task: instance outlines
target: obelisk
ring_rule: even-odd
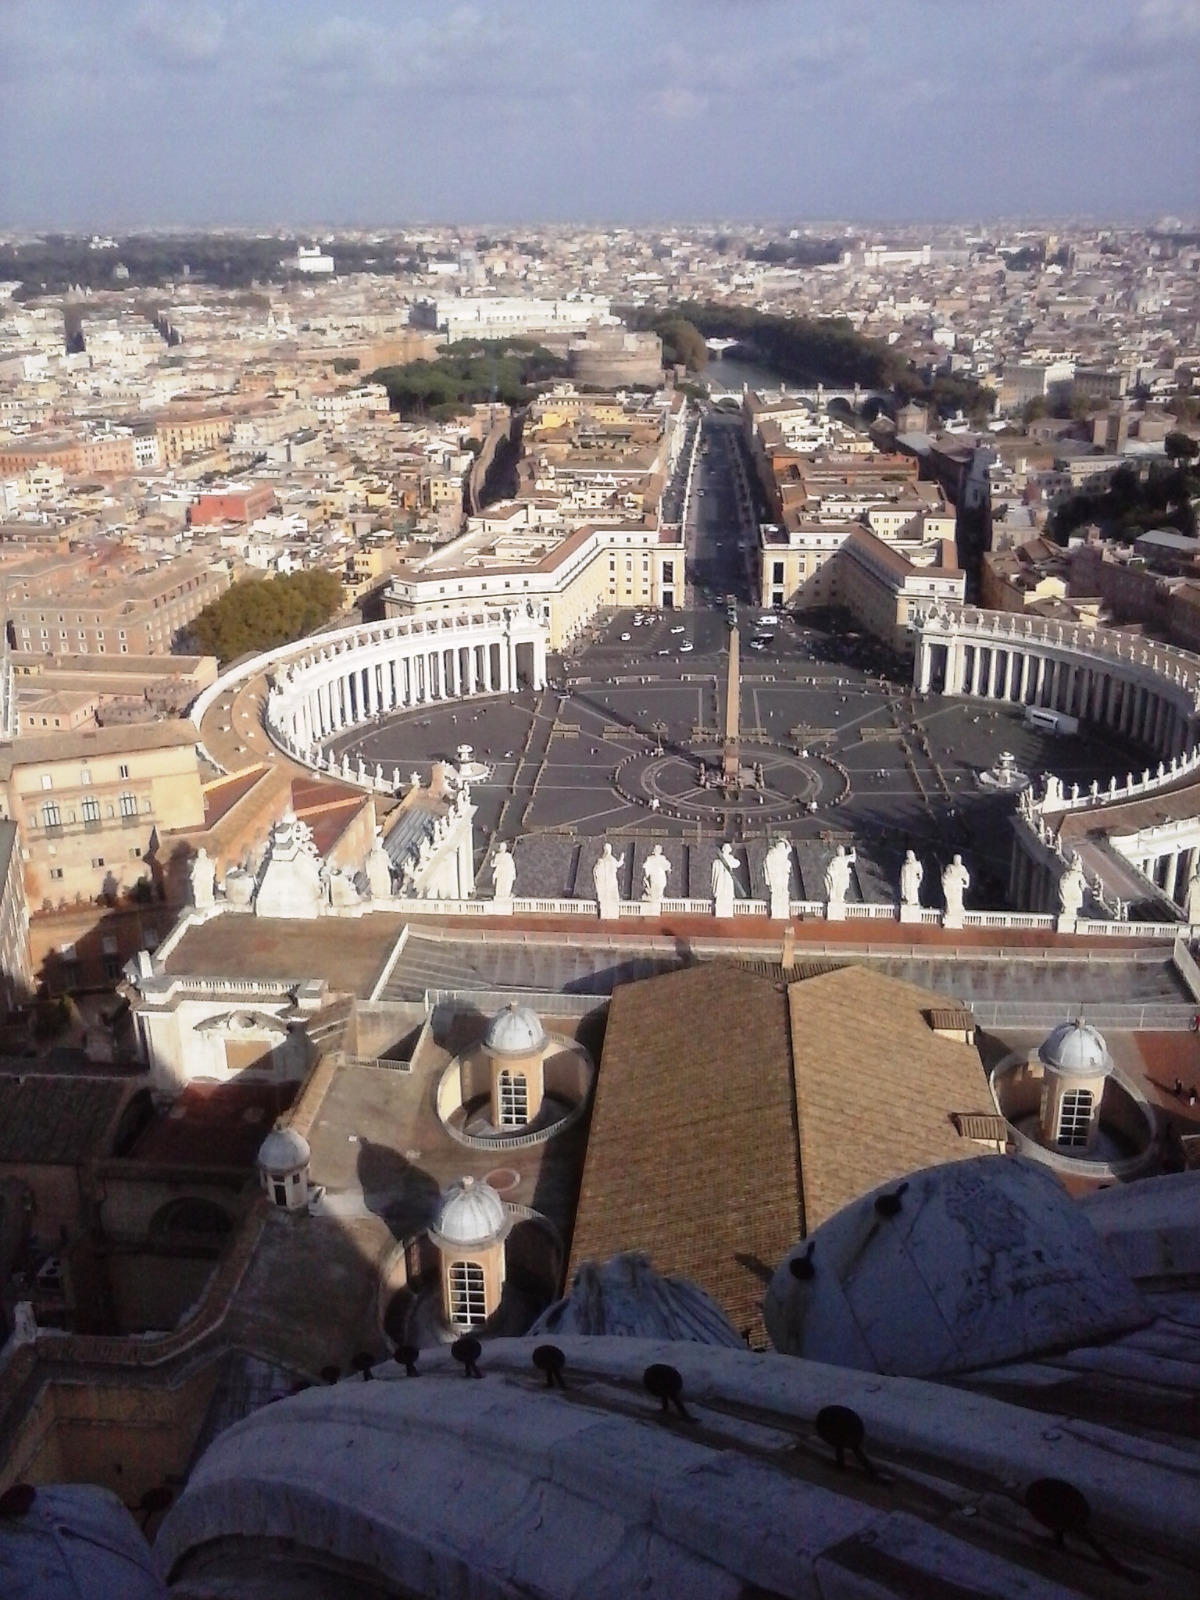
[[[723,776],[726,786],[737,786],[740,774],[739,721],[740,678],[740,658],[739,630],[736,624],[730,630],[727,693],[723,763]]]

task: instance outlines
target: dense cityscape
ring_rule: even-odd
[[[211,226],[186,162],[147,225],[101,227],[70,186],[120,158],[81,149],[77,174],[49,172],[0,108],[0,135],[25,162],[0,221],[0,1564],[0,1591],[45,1600],[406,1600],[414,1596],[925,1597],[1191,1596],[1200,1528],[1200,227],[1165,156],[1135,220],[1088,220],[1063,181],[1060,214],[1002,220],[981,176],[976,220],[866,222],[781,203],[776,220],[746,220],[714,165],[711,221],[497,221],[446,178],[432,123],[411,136],[467,222]],[[653,90],[645,126],[693,130],[744,82],[746,41],[779,32],[780,73],[818,94],[833,48],[788,5],[743,23],[697,5],[692,50],[729,35],[729,67]],[[196,83],[249,36],[246,9],[150,4],[116,23],[203,119]],[[370,98],[400,82],[364,57],[396,46],[368,0],[314,26],[301,5],[281,61],[337,103],[347,50]],[[454,14],[446,62],[522,39],[535,106],[548,45],[503,12]],[[460,92],[414,22],[410,111],[487,99],[470,67]],[[1183,6],[1144,4],[1125,39],[1131,63],[1197,40]],[[495,113],[497,194],[511,187],[522,113],[503,100]],[[26,7],[0,43],[33,73],[44,22]],[[46,111],[67,133],[104,124],[83,90]],[[583,216],[597,183],[567,126],[580,197],[545,213]],[[586,37],[601,87],[615,60],[611,17]],[[131,118],[161,116],[165,153],[182,147],[145,76]],[[632,165],[626,215],[645,216],[654,184]],[[274,130],[230,134],[274,163]],[[1096,81],[1126,92],[1091,44]],[[163,179],[152,153],[130,193]]]

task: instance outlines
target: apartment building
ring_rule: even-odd
[[[171,407],[152,418],[158,446],[159,462],[166,467],[176,466],[188,456],[212,452],[232,437],[233,419],[224,413],[200,411],[190,412]]]
[[[10,1012],[30,998],[35,990],[30,950],[29,917],[17,823],[9,819],[0,821],[0,988],[6,1013]]]
[[[136,463],[134,440],[131,430],[81,437],[60,433],[35,434],[16,440],[0,441],[0,477],[27,475],[39,467],[57,468],[66,476],[101,474],[127,475],[134,471]]]
[[[642,522],[574,528],[536,526],[501,534],[474,529],[422,559],[401,565],[384,594],[386,616],[450,613],[475,604],[532,606],[548,622],[551,649],[559,649],[574,639],[599,611],[627,607],[671,609],[683,599],[684,549],[677,530]]]
[[[206,817],[193,725],[176,719],[153,724],[41,734],[0,747],[0,809],[20,829],[26,897],[35,910],[114,896],[151,877],[153,843],[168,831],[203,827]]]
[[[152,565],[116,549],[91,555],[75,566],[74,583],[59,588],[57,576],[50,573],[44,589],[36,582],[26,583],[10,605],[9,634],[15,655],[157,655],[169,653],[176,638],[210,601],[217,599],[229,587],[230,571],[199,552]]]

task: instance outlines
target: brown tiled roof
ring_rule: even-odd
[[[761,1342],[764,1280],[803,1231],[786,993],[783,985],[730,964],[710,963],[619,987],[612,997],[577,1213],[570,1268],[634,1248],[648,1250],[659,1272],[682,1274],[712,1294],[736,1327]]]
[[[31,1076],[0,1076],[0,1163],[74,1165],[107,1153],[118,1111],[129,1086],[123,1081],[99,1078]]]
[[[339,920],[334,935],[324,920],[309,921],[225,915],[188,929],[165,963],[167,974],[198,977],[245,976],[272,980],[325,978],[334,993],[351,993],[366,999],[383,968],[404,925],[403,917],[377,912],[357,920]]]
[[[800,1142],[804,1210],[809,1232],[855,1199],[879,1186],[923,1167],[979,1155],[978,1148],[959,1136],[951,1113],[993,1111],[981,1061],[974,1048],[934,1034],[923,1012],[948,1010],[945,998],[856,965],[788,986]]]

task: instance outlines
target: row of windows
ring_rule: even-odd
[[[41,808],[42,825],[47,829],[62,827],[61,807],[54,801],[46,801]],[[139,813],[138,799],[133,793],[123,792],[119,798],[119,811],[122,818],[136,817]],[[82,801],[81,810],[84,823],[101,821],[100,803],[93,798],[87,797]]]
[[[79,780],[80,786],[87,787],[93,783],[90,768],[80,768]],[[51,791],[54,787],[53,774],[43,773],[41,777],[41,787],[43,791]],[[128,780],[130,774],[129,764],[121,763],[118,769],[118,775],[120,779]]]

